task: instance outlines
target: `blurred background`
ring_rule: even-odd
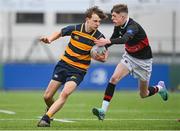
[[[167,86],[170,91],[176,91],[180,90],[180,24],[180,0],[0,0],[0,90],[40,90],[45,89],[51,77],[55,65],[59,58],[63,53],[66,45],[67,45],[69,38],[67,37],[62,38],[55,41],[50,45],[45,45],[39,42],[39,38],[42,36],[46,36],[51,34],[55,31],[59,31],[65,26],[84,22],[84,13],[87,8],[97,5],[108,14],[109,18],[102,23],[99,29],[107,38],[110,38],[113,30],[113,25],[110,19],[111,18],[110,11],[113,5],[120,3],[124,3],[128,5],[129,9],[129,15],[143,27],[148,35],[154,58],[153,70],[150,84],[156,85],[159,80],[164,80]],[[108,81],[114,70],[116,65],[121,59],[124,49],[124,45],[115,45],[110,48],[110,55],[107,62],[103,64],[93,61],[88,73],[79,88],[81,90],[104,90]],[[137,90],[137,80],[129,76],[120,81],[117,87],[118,90]]]

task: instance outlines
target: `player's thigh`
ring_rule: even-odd
[[[128,69],[124,64],[120,63],[116,66],[116,68],[112,76],[112,78],[115,78],[120,80],[121,79],[128,74],[129,74],[129,70]]]
[[[68,96],[69,95],[76,89],[77,85],[75,81],[67,81],[64,86],[63,90],[62,90],[61,94]]]
[[[149,82],[147,81],[141,80],[140,79],[138,84],[139,84],[140,93],[143,94],[147,94],[148,92],[148,88]]]
[[[51,80],[49,83],[47,88],[45,92],[45,95],[49,97],[52,97],[56,92],[61,85],[61,82],[55,80]]]

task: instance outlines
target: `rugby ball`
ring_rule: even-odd
[[[106,50],[105,46],[100,46],[94,45],[96,46],[93,46],[90,53],[91,53],[91,56],[95,55],[93,54],[96,53],[100,55],[105,55],[103,54],[107,51]]]

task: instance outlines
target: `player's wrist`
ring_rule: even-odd
[[[50,43],[53,41],[51,37],[48,37],[47,39],[49,44]]]

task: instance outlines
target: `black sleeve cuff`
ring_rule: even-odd
[[[110,39],[112,45],[113,44],[119,44],[120,42],[119,43],[119,38],[115,38],[117,39]]]

